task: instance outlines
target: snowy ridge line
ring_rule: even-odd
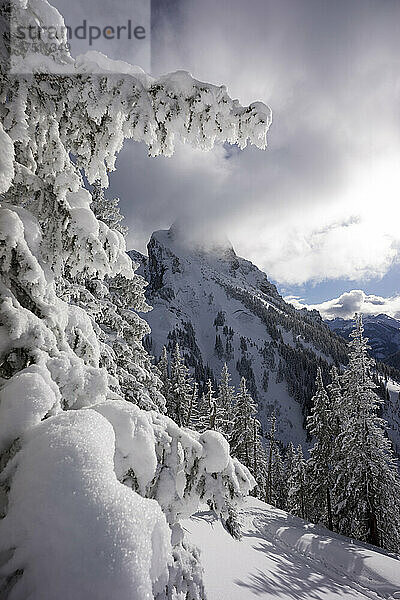
[[[366,546],[359,542],[340,536],[336,536],[333,532],[329,532],[330,536],[324,536],[313,532],[305,533],[293,544],[283,538],[283,535],[291,530],[290,526],[284,527],[280,526],[274,533],[260,516],[257,516],[252,519],[253,524],[265,533],[273,543],[290,552],[295,553],[304,561],[312,561],[320,565],[323,571],[340,578],[341,582],[350,588],[360,592],[373,600],[380,598],[385,600],[389,600],[397,598],[397,591],[392,594],[385,594],[376,589],[372,589],[350,578],[356,575],[334,567],[332,562],[324,560],[311,550],[310,540],[315,540],[320,542],[318,550],[323,555],[321,551],[321,543],[326,544],[336,539],[339,543],[345,541],[349,545],[354,545],[355,549],[359,546],[368,551],[378,554],[382,554],[387,559],[398,560],[387,555],[381,550]],[[291,515],[286,515],[293,521],[297,521],[302,524],[303,529],[305,522],[298,518]],[[275,512],[285,514],[281,511],[271,506],[270,509]],[[311,524],[305,525],[314,529],[317,526]],[[372,577],[365,575],[366,579],[373,581]],[[346,550],[342,550],[345,557],[346,555]],[[377,578],[380,578],[380,574],[376,573]],[[400,564],[393,567],[394,567],[400,568]],[[374,572],[367,568],[367,571]]]

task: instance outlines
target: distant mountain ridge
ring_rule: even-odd
[[[371,353],[373,357],[398,369],[400,366],[400,320],[384,314],[376,315],[363,315],[363,319],[365,334],[369,339],[369,344],[371,348]],[[324,321],[332,331],[348,340],[353,326],[353,321],[340,318],[334,318],[336,319]]]

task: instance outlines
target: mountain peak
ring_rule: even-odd
[[[149,284],[146,290],[146,297],[153,310],[144,316],[153,331],[146,340],[146,345],[156,357],[160,356],[164,345],[170,353],[177,341],[186,362],[202,391],[209,378],[216,387],[224,362],[228,366],[233,384],[238,388],[244,376],[252,396],[259,404],[259,419],[267,431],[272,411],[277,410],[277,436],[284,444],[290,439],[295,445],[305,442],[304,413],[312,393],[317,366],[323,364],[326,374],[332,363],[342,363],[345,359],[345,343],[337,339],[315,314],[305,311],[299,312],[284,301],[266,275],[249,261],[236,255],[226,236],[208,230],[196,223],[194,227],[186,219],[172,224],[170,229],[153,233],[148,246],[148,258],[142,266],[142,272]],[[307,373],[307,378],[297,376],[301,372]]]
[[[227,250],[231,253],[235,254],[233,247],[231,243],[224,232],[222,232],[208,223],[200,221],[194,221],[187,217],[180,218],[173,223],[167,233],[169,241],[189,249],[200,250],[206,252],[226,252]]]

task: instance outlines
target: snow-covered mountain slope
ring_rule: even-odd
[[[154,232],[148,245],[148,259],[133,251],[129,253],[132,259],[142,265],[139,270],[149,282],[146,295],[154,310],[144,315],[153,332],[147,342],[152,355],[159,356],[164,345],[170,348],[178,341],[197,380],[204,381],[209,377],[217,381],[225,360],[232,375],[233,384],[238,385],[241,376],[245,376],[252,395],[258,400],[260,419],[264,427],[268,427],[268,418],[275,407],[277,417],[278,435],[283,442],[305,443],[304,418],[312,396],[317,366],[321,365],[326,374],[333,363],[339,364],[346,361],[345,341],[330,331],[316,311],[297,310],[285,302],[263,272],[250,262],[237,256],[227,240],[206,246],[187,241],[178,226],[172,226],[170,230]]]
[[[338,600],[391,599],[400,598],[400,561],[378,549],[352,541],[265,504],[254,498],[247,498],[240,515],[244,530],[242,540],[234,540],[210,512],[204,511],[183,522],[191,542],[200,547],[204,573],[205,587],[209,600],[250,600],[254,599],[307,600]]]
[[[365,334],[369,339],[369,344],[371,347],[371,354],[376,358],[389,364],[395,365],[390,362],[390,358],[397,353],[400,353],[400,320],[396,319],[384,314],[377,315],[367,315],[363,316],[363,321]],[[331,330],[348,340],[353,327],[353,321],[340,318],[326,321],[326,323]]]

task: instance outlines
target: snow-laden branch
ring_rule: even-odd
[[[67,151],[74,154],[91,182],[100,177],[106,186],[106,171],[114,169],[115,157],[127,137],[148,145],[150,156],[164,155],[171,156],[177,140],[207,150],[217,143],[237,144],[243,149],[249,142],[264,150],[267,144],[267,133],[271,123],[271,109],[261,102],[254,102],[245,108],[229,96],[225,86],[217,86],[195,80],[188,72],[178,71],[155,79],[145,74],[143,70],[121,61],[112,60],[98,52],[90,51],[74,60],[64,48],[66,37],[52,42],[50,53],[44,43],[40,53],[14,36],[8,48],[0,40],[0,53],[4,59],[9,51],[9,61],[3,60],[4,65],[9,64],[10,72],[3,71],[1,86],[5,128],[13,141],[29,147],[25,149],[35,162],[40,143],[32,146],[33,125],[40,128],[43,142],[43,126],[47,124]],[[66,29],[60,13],[46,2],[40,0],[33,5],[11,2],[12,8],[9,16],[11,37],[15,26],[55,26],[59,32]],[[34,170],[34,163],[27,164],[20,154],[21,163]],[[54,50],[57,41],[59,48]]]
[[[7,130],[13,141],[28,145],[34,157],[36,148],[29,143],[32,117],[42,127],[56,107],[60,117],[51,124],[64,148],[76,157],[78,166],[84,169],[90,181],[100,178],[107,185],[106,172],[114,169],[115,159],[126,138],[145,143],[151,156],[163,155],[172,156],[177,140],[208,151],[217,143],[237,144],[243,149],[249,142],[264,150],[267,144],[267,133],[271,123],[271,111],[264,103],[256,102],[244,107],[230,98],[225,87],[199,82],[186,72],[180,71],[154,79],[134,67],[121,74],[121,61],[113,61],[98,52],[90,52],[77,59],[71,70],[71,64],[56,75],[52,73],[13,77],[8,83],[6,111]]]

